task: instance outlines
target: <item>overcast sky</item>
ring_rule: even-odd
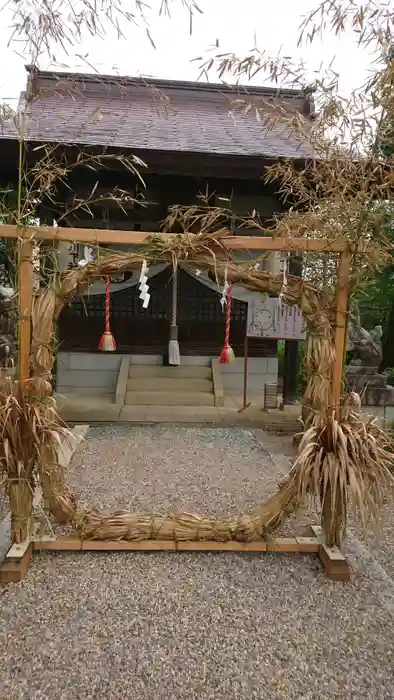
[[[298,28],[304,14],[317,4],[317,0],[242,0],[198,0],[204,15],[196,15],[193,24],[193,35],[189,36],[189,19],[179,0],[174,5],[171,19],[158,17],[156,12],[150,14],[150,30],[157,49],[152,47],[143,29],[128,24],[125,30],[128,37],[119,41],[111,30],[104,40],[85,36],[82,43],[71,48],[68,56],[54,48],[57,61],[72,70],[94,71],[78,55],[87,55],[86,60],[99,72],[134,76],[139,75],[163,78],[191,80],[198,79],[198,65],[190,61],[197,56],[207,53],[218,39],[221,51],[232,51],[243,57],[254,46],[254,34],[257,39],[257,47],[275,55],[282,48],[284,53],[296,59],[302,56],[312,75],[322,62],[327,66],[335,56],[335,66],[341,77],[341,88],[347,91],[362,83],[371,65],[371,56],[356,47],[351,34],[347,34],[339,41],[333,36],[326,36],[323,42],[318,41],[307,49],[297,49]],[[23,64],[31,62],[31,57],[23,53],[23,45],[14,43],[7,47],[11,33],[12,17],[8,9],[2,9],[0,13],[0,59],[1,63],[0,86],[0,101],[7,101],[15,107],[17,97],[25,85],[26,76]],[[42,56],[39,67],[45,69],[53,66],[47,56]],[[160,0],[150,0],[151,6],[160,6]],[[263,75],[253,81],[263,85]],[[125,7],[129,7],[129,2],[125,1]]]

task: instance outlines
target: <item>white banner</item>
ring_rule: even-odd
[[[292,306],[282,302],[277,298],[271,298],[264,294],[253,292],[235,283],[232,288],[233,298],[248,303],[247,328],[247,336],[252,337],[263,337],[268,339],[297,340],[304,340],[306,336],[306,324],[301,311],[298,306]],[[180,267],[197,280],[218,294],[218,305],[220,301],[220,296],[222,289],[222,283],[218,285],[210,278],[207,270],[197,268],[195,264],[181,262]],[[62,271],[76,265],[81,253],[76,244],[60,244],[59,266]],[[111,293],[130,288],[139,283],[141,264],[132,271],[132,276],[126,281],[112,281],[110,288]],[[105,293],[105,284],[104,279],[93,283],[85,293],[86,296],[95,295],[101,295]],[[167,267],[168,263],[151,266],[148,273],[148,279],[160,273]]]
[[[298,306],[289,305],[277,298],[269,297],[265,295],[255,295],[249,300],[248,307],[247,330],[248,337],[256,337],[280,340],[305,340],[306,334],[306,323],[302,313]]]
[[[181,268],[187,272],[187,273],[212,290],[218,293],[218,303],[220,303],[220,297],[223,287],[223,282],[218,287],[217,283],[210,279],[208,270],[205,270],[196,268],[194,264],[186,263],[181,263]],[[234,284],[232,287],[232,297],[238,300],[248,303],[256,294],[239,285]],[[260,293],[256,295],[260,298]]]

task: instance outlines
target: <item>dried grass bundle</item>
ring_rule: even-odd
[[[306,412],[303,420],[313,420],[314,414],[326,411],[332,400],[332,390],[331,390],[335,360],[335,347],[332,336],[332,330],[329,319],[325,313],[321,312],[317,323],[315,318],[313,327],[308,329],[304,361],[308,379],[303,398],[303,404],[306,409],[311,409],[309,418]],[[312,325],[310,319],[308,325]]]
[[[394,478],[392,474],[393,458],[393,441],[377,424],[376,419],[365,420],[360,412],[361,404],[358,395],[352,394],[345,401],[340,419],[336,419],[333,413],[315,416],[311,425],[304,434],[300,443],[296,460],[287,478],[293,489],[296,500],[301,505],[310,494],[320,503],[322,524],[326,541],[329,546],[339,545],[346,530],[349,512],[351,505],[365,530],[372,523],[376,522],[387,491],[394,487]]]
[[[52,349],[54,320],[57,316],[59,303],[59,300],[53,288],[49,287],[41,291],[36,298],[33,305],[32,314],[32,333],[30,361],[32,374],[31,385],[31,389],[39,396],[44,396],[49,395],[52,391],[52,375],[53,353]]]
[[[221,542],[233,540],[243,542],[260,540],[278,528],[297,507],[296,495],[290,482],[286,481],[268,501],[249,513],[228,517],[218,518],[185,512],[166,514],[144,513],[133,513],[122,511],[106,514],[96,510],[78,510],[70,494],[64,494],[57,499],[55,517],[62,522],[70,521],[80,536],[85,539],[106,540],[130,540],[139,541],[151,539],[165,540],[192,541],[212,540]]]
[[[59,445],[62,439],[69,439],[72,435],[57,413],[54,400],[50,398],[43,403],[33,402],[18,381],[6,380],[0,385],[0,470],[10,501],[13,541],[20,542],[26,539],[29,531],[29,523],[33,502],[33,495],[39,466],[42,462],[44,453],[48,446]]]

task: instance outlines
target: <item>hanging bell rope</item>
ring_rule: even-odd
[[[173,265],[172,288],[172,310],[171,315],[170,336],[168,350],[168,361],[170,365],[180,366],[180,353],[178,339],[177,314],[177,278],[178,280],[177,271],[177,265],[175,261]]]
[[[107,275],[105,279],[105,330],[101,338],[99,345],[99,349],[106,352],[111,352],[116,350],[116,345],[115,340],[111,332],[110,327],[110,276]]]
[[[235,360],[235,356],[233,351],[229,344],[230,334],[231,315],[232,297],[232,284],[230,283],[227,290],[227,300],[226,315],[225,334],[225,338],[224,345],[221,351],[219,361],[222,364],[229,364]]]

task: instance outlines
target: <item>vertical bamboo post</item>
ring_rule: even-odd
[[[333,392],[333,406],[337,414],[339,414],[341,394],[342,392],[342,380],[346,341],[347,317],[349,291],[350,259],[350,252],[347,251],[340,254],[336,292],[335,334],[334,340],[335,346],[335,361],[332,390]]]
[[[31,321],[33,297],[33,242],[30,240],[22,240],[18,242],[19,247],[18,256],[19,267],[18,274],[19,320],[19,331],[18,335],[19,345],[19,381],[22,383],[28,380],[30,375],[29,370],[29,364],[31,341]]]

